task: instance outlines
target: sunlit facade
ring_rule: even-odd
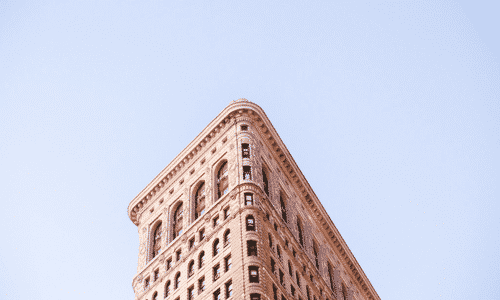
[[[136,299],[145,300],[239,299],[258,300],[327,300],[380,299],[338,231],[314,193],[262,109],[258,105],[241,98],[231,103],[131,202],[128,208],[129,217],[139,230],[139,256],[137,273],[132,283]]]

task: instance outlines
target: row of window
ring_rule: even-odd
[[[152,242],[150,259],[152,259],[158,255],[161,251],[162,222],[160,220],[156,225],[154,231]],[[225,221],[230,215],[229,210],[229,206],[223,210],[223,216]],[[215,216],[212,221],[214,228],[220,224],[219,216]],[[199,232],[199,241],[201,242],[205,237],[205,229],[201,229]],[[191,250],[195,245],[195,239],[193,236],[189,241],[189,249]],[[226,236],[230,233],[226,232]]]
[[[173,222],[172,239],[174,239],[182,234],[183,230],[184,211],[182,201],[176,205],[176,208],[173,215]],[[161,251],[162,223],[160,220],[155,226],[153,232],[151,244],[150,259],[155,258]],[[197,189],[195,195],[195,219],[196,219],[203,215],[205,211],[205,185],[202,180]],[[227,193],[228,188],[227,171],[227,161],[224,161],[218,172],[218,183],[219,197]],[[249,193],[244,194],[245,205],[254,205],[253,194]],[[212,219],[214,227],[218,225],[220,221],[218,215]],[[224,220],[229,217],[229,207],[224,209]],[[194,239],[190,239],[190,243],[194,245]]]
[[[213,244],[212,253],[214,257],[220,253],[220,243],[219,239],[215,239]],[[224,247],[230,246],[230,231],[228,228],[223,235]],[[205,258],[205,252],[201,251],[198,257],[198,265],[200,269],[204,266]],[[191,260],[188,266],[188,277],[191,277],[194,273],[194,260]],[[165,267],[167,271],[171,269],[173,265],[172,257],[167,259]],[[176,262],[179,262],[182,258],[182,253],[180,249],[175,253]],[[159,269],[154,271],[153,282],[157,280],[159,276]],[[226,262],[226,270],[228,270],[228,264],[231,265],[230,255],[225,258]],[[145,280],[144,289],[149,289],[149,284],[150,280],[149,277]],[[200,239],[202,241],[205,237],[204,229],[199,231]],[[194,246],[194,238],[192,238],[189,243],[191,250]],[[180,276],[180,273],[177,274]]]
[[[231,279],[224,284],[225,295],[225,299],[230,299],[233,295],[233,284]],[[193,285],[187,289],[187,300],[191,300],[195,299],[196,295],[195,291],[195,286]],[[198,284],[198,295],[202,294],[205,290],[206,286],[204,277],[203,277],[199,279]],[[222,300],[221,290],[219,287],[213,294],[213,299],[216,300]],[[152,300],[158,300],[158,291],[153,294]],[[170,296],[170,291],[166,292],[163,298],[166,298]],[[180,300],[180,295],[179,297],[175,300]]]
[[[260,283],[259,274],[259,266],[248,266],[249,278],[249,283]],[[213,277],[213,282],[215,282],[221,277],[221,268],[219,263],[212,267]],[[231,254],[230,254],[224,258],[224,271],[226,272],[230,271],[232,267]],[[231,280],[225,283],[225,291],[226,299],[231,297],[233,293],[232,284]],[[198,294],[201,294],[206,289],[205,275],[198,280]],[[179,271],[175,276],[173,286],[174,286],[174,290],[180,287],[181,281],[181,274]],[[171,295],[171,282],[170,280],[165,283],[164,299]],[[188,299],[194,299],[195,295],[195,289],[193,284],[188,290]],[[188,277],[194,275],[193,268],[194,270],[194,261],[192,261],[188,267],[190,274],[188,272]],[[214,293],[214,299],[221,299],[220,289],[217,289]],[[149,277],[145,281],[145,287],[149,288]],[[157,300],[158,293],[156,291],[153,296],[153,300]],[[155,270],[155,280],[158,280],[158,272]],[[205,259],[201,258],[200,261],[202,267]]]
[[[217,281],[221,275],[221,267],[219,263],[212,267],[213,282]],[[224,258],[224,272],[227,272],[231,270],[232,266],[231,254],[230,254]],[[205,289],[205,276],[198,279],[198,294],[202,293]],[[171,284],[170,280],[166,282],[165,287],[164,298],[170,296],[171,292]],[[174,290],[180,286],[181,278],[181,274],[179,271],[174,278]],[[194,276],[194,261],[191,261],[188,267],[188,278]],[[204,255],[200,255],[199,265],[200,269],[204,264]],[[194,287],[190,290],[194,291]]]
[[[282,286],[285,287],[284,278],[284,273],[280,269],[276,267],[276,264],[273,258],[270,259],[271,269],[272,273],[279,277],[279,281]],[[328,278],[328,282],[332,290],[335,290],[334,278],[334,274],[332,265],[327,261]],[[280,246],[276,244],[276,253],[280,261],[284,261],[281,254]],[[292,264],[290,260],[288,260],[288,271],[289,275],[293,278],[293,271]],[[295,278],[297,286],[300,288],[301,285],[299,273],[297,270],[295,273]],[[273,240],[271,235],[269,232],[268,236],[269,240],[269,246],[273,251]],[[342,282],[342,296],[347,297],[346,289],[344,284]],[[317,245],[313,243],[313,248],[317,264]],[[295,287],[291,284],[291,292],[292,296],[295,296]],[[308,296],[308,300],[310,300],[310,293],[309,288],[310,287],[306,286],[306,292]],[[310,275],[310,279],[314,284],[314,279],[312,275]],[[295,250],[293,250],[293,257],[297,256]],[[321,296],[324,290],[320,289]],[[304,271],[307,269],[303,266]],[[314,299],[317,298],[313,295]],[[288,242],[286,239],[286,245]]]

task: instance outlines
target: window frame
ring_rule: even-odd
[[[225,283],[225,295],[226,299],[228,299],[233,296],[233,293],[232,280],[229,280],[229,281]]]
[[[247,215],[245,219],[246,229],[246,231],[256,231],[256,224],[255,219],[253,215]]]
[[[244,193],[244,202],[245,206],[249,206],[254,205],[254,201],[253,194],[251,193]]]
[[[227,255],[224,259],[224,264],[225,272],[228,272],[231,268],[232,267],[231,254]]]
[[[221,276],[221,272],[220,263],[219,263],[215,265],[214,265],[212,269],[213,269],[213,282],[217,281]]]
[[[260,281],[259,271],[259,267],[257,266],[248,266],[249,283],[259,283]],[[253,273],[254,272],[256,273]]]
[[[175,276],[174,283],[174,290],[177,290],[179,287],[181,283],[181,278],[180,280],[181,275],[181,272],[177,272]]]
[[[220,163],[217,169],[216,175],[217,191],[217,199],[221,198],[229,192],[229,168],[228,164],[229,165],[228,161],[224,159]]]
[[[258,256],[258,246],[257,241],[253,240],[247,240],[247,256]]]
[[[242,154],[242,158],[245,159],[249,159],[250,157],[250,144],[248,143],[241,143]]]

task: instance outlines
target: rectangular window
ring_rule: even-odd
[[[240,127],[242,131],[247,131],[248,130],[248,126],[246,125],[241,125],[241,127]]]
[[[146,278],[144,282],[144,290],[148,290],[150,286],[150,278]]]
[[[205,236],[205,230],[203,229],[202,228],[199,232],[199,240],[200,242],[204,240]]]
[[[250,300],[261,300],[261,298],[260,294],[254,293],[250,295]]]
[[[295,289],[293,285],[291,285],[291,292],[292,296],[295,296]]]
[[[214,218],[213,221],[213,227],[217,227],[215,226],[219,225],[219,217],[218,216]]]
[[[191,250],[195,245],[195,239],[194,237],[190,239],[189,242],[189,249]]]
[[[251,177],[251,166],[243,166],[243,180],[249,180],[253,179]]]
[[[157,281],[159,277],[159,269],[158,269],[154,271],[154,281]]]
[[[277,287],[273,284],[273,298],[274,300],[278,300],[278,291]]]
[[[228,207],[224,209],[224,220],[226,220],[229,216],[229,207]]]
[[[213,294],[213,300],[222,300],[220,289],[220,288],[216,290]]]
[[[228,255],[225,259],[225,272],[229,271],[231,269],[232,265],[231,259],[231,255]]]
[[[178,250],[176,253],[176,262],[179,262],[181,260],[182,256],[181,250]]]
[[[193,300],[195,295],[194,292],[194,286],[190,286],[192,287],[188,288],[188,300]]]
[[[243,196],[245,196],[245,205],[253,205],[254,201],[253,203],[253,195],[249,193],[247,193]]]
[[[201,294],[204,290],[205,292],[205,277],[203,277],[198,280],[198,294]]]
[[[249,231],[255,231],[255,221],[253,217],[254,216],[248,216],[246,219],[246,230]]]
[[[300,279],[299,274],[300,273],[296,272],[296,282],[299,287],[300,287]]]
[[[275,262],[273,258],[271,258],[271,270],[273,274],[277,274],[274,272],[276,271],[276,267],[274,266],[276,266]]]
[[[225,286],[226,299],[230,298],[233,294],[233,292],[232,281],[230,281],[226,283]]]
[[[243,143],[242,146],[242,157],[245,158],[250,158],[250,149],[249,144]]]
[[[249,279],[250,283],[259,283],[259,267],[255,266],[249,266]]]
[[[257,256],[257,241],[253,241],[249,240],[251,241],[247,241],[247,252],[248,256]]]
[[[284,274],[281,270],[280,268],[279,273],[280,283],[283,287],[284,285]]]
[[[217,265],[213,267],[213,281],[215,281],[220,278],[220,264],[217,264]]]
[[[292,262],[288,261],[288,265],[289,275],[292,276],[293,279],[293,273],[291,263]]]

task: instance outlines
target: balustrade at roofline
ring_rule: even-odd
[[[240,99],[230,103],[216,118],[209,123],[202,132],[137,195],[130,203],[128,209],[129,216],[134,224],[139,225],[137,216],[142,206],[146,205],[153,196],[177,180],[172,180],[189,161],[194,158],[224,128],[242,117],[256,125],[262,138],[267,144],[276,160],[284,172],[282,172],[300,193],[299,197],[309,208],[317,223],[321,225],[334,249],[342,259],[342,262],[352,274],[357,284],[369,299],[381,299],[373,287],[336,227],[312,189],[267,116],[259,106],[245,99]]]

